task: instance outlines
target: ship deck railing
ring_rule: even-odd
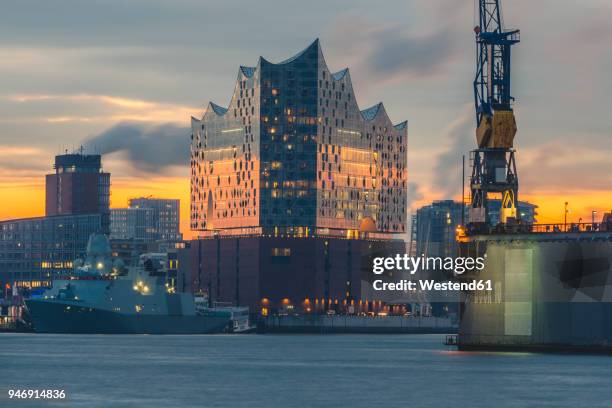
[[[526,234],[557,234],[580,233],[612,234],[612,223],[586,223],[581,222],[577,223],[565,223],[543,224],[500,224],[494,227],[485,226],[481,226],[473,228],[468,231],[468,235]]]

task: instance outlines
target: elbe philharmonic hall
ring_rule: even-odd
[[[199,237],[190,242],[188,253],[189,275],[186,279],[191,290],[208,294],[211,301],[247,305],[256,310],[288,306],[312,310],[376,300],[370,284],[372,255],[405,253],[407,193],[407,121],[393,125],[381,102],[363,111],[358,107],[348,68],[332,73],[327,66],[318,39],[297,55],[279,63],[272,63],[261,57],[255,67],[241,66],[228,108],[209,102],[201,118],[192,118],[190,158],[191,174],[191,228]]]

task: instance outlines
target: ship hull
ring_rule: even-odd
[[[31,299],[26,301],[35,332],[44,333],[102,334],[208,334],[224,332],[228,326],[228,319],[223,317],[191,315],[180,315],[128,314],[95,308],[84,305],[77,305],[58,301],[40,300]]]

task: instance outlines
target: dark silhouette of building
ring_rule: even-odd
[[[110,173],[102,171],[101,155],[86,155],[81,152],[55,156],[55,173],[46,175],[46,216],[100,213],[102,217],[102,224],[103,230],[107,235],[109,231]]]

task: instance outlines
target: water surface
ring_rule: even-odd
[[[444,335],[246,335],[180,336],[1,334],[0,342],[0,406],[15,407],[305,407],[570,407],[612,407],[612,357],[597,356],[514,353],[471,353],[457,352],[443,345]],[[11,388],[64,389],[68,395],[65,401],[29,400],[7,400],[7,391]]]

